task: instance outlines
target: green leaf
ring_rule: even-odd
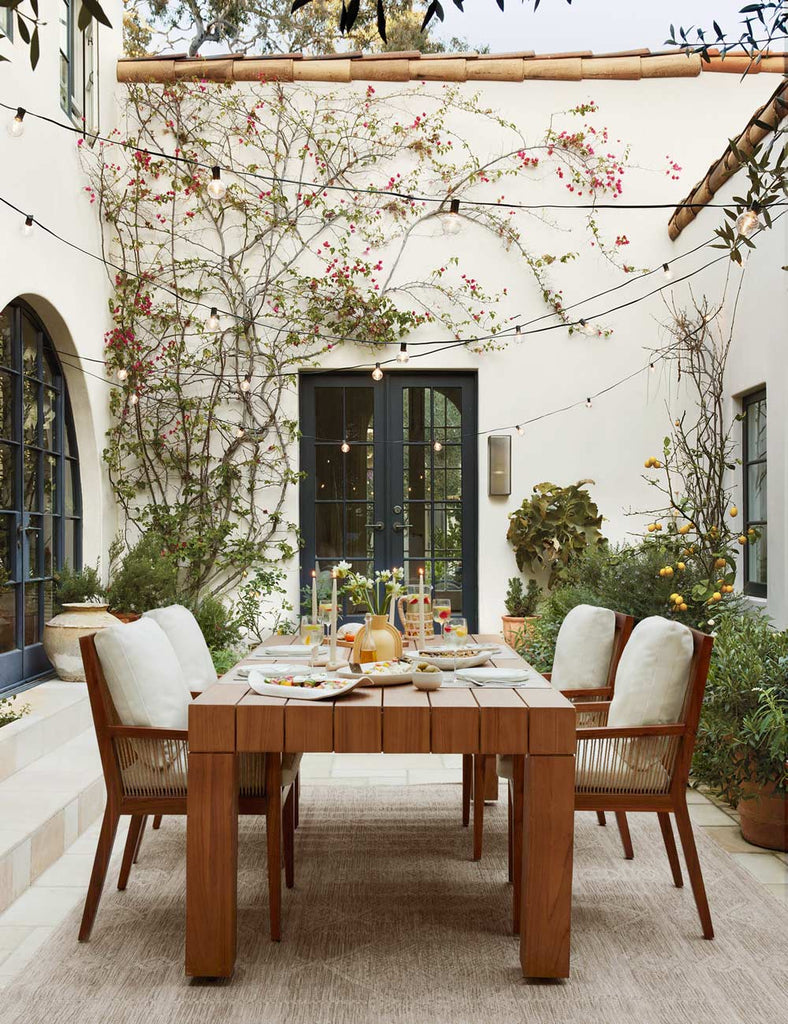
[[[38,26],[36,26],[31,39],[30,48],[30,61],[31,67],[34,71],[40,58],[40,47]]]
[[[112,28],[112,25],[98,0],[82,0],[83,9],[87,9],[95,20],[109,28]]]
[[[26,44],[30,45],[30,33],[26,23],[22,17],[17,12],[17,29],[22,39]]]

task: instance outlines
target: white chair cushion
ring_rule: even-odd
[[[95,633],[95,645],[112,699],[123,725],[169,729],[186,729],[188,725],[188,708],[191,698],[177,655],[165,633],[154,620],[144,617],[134,622],[106,628]]]
[[[551,678],[553,686],[559,689],[585,689],[606,687],[607,683],[615,636],[615,613],[610,609],[579,604],[567,614],[561,626],[557,639]]]
[[[178,658],[189,689],[195,692],[200,691],[217,682],[218,677],[209,650],[197,621],[191,611],[181,605],[172,605],[144,612],[144,616],[153,620],[163,629],[174,649]]]
[[[614,695],[610,707],[607,723],[610,727],[628,727],[674,723],[680,720],[688,683],[693,651],[692,632],[685,625],[657,616],[643,619],[633,631],[618,665]]]

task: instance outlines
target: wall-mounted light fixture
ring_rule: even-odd
[[[507,496],[511,494],[511,435],[489,435],[488,440],[488,496]]]

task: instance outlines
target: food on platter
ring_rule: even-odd
[[[345,686],[344,681],[337,679],[328,679],[324,676],[317,674],[310,676],[299,675],[289,675],[277,677],[270,677],[265,680],[268,684],[284,687],[294,687],[327,690],[325,691],[341,689]]]
[[[392,660],[394,661],[378,661],[364,664],[362,671],[364,675],[398,675],[412,670],[411,664],[406,661]]]

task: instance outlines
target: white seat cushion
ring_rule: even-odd
[[[559,689],[580,689],[601,688],[607,685],[615,633],[615,613],[610,609],[579,604],[566,615],[558,634],[551,677],[552,685]]]
[[[135,622],[108,627],[95,633],[95,645],[112,699],[123,725],[169,729],[186,729],[188,725],[188,708],[191,698],[177,655],[165,633],[154,620],[144,617]]]
[[[172,605],[144,612],[144,616],[153,620],[163,629],[174,649],[178,658],[189,689],[194,692],[200,691],[217,682],[218,677],[209,650],[197,621],[191,611],[181,605]]]
[[[692,632],[685,625],[657,616],[643,619],[633,631],[618,665],[615,689],[609,712],[607,723],[610,727],[626,727],[674,723],[680,721],[687,688],[693,652]]]

